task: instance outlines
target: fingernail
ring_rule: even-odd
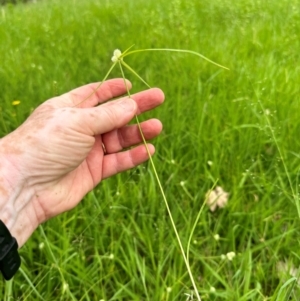
[[[128,98],[123,100],[119,102],[120,106],[124,109],[122,110],[131,111],[135,110],[136,104],[134,100],[130,98]]]

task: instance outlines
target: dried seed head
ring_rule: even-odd
[[[218,208],[224,208],[226,205],[228,201],[229,193],[223,190],[223,188],[219,186],[218,185],[215,189],[206,193],[206,202],[211,211],[213,212]]]

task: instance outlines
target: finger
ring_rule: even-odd
[[[102,135],[102,140],[105,146],[107,153],[113,153],[118,152],[125,148],[141,143],[143,140],[141,136],[140,131],[138,125],[129,125],[131,126],[126,126],[108,133]],[[141,129],[146,140],[155,138],[160,133],[162,129],[162,125],[160,121],[156,119],[151,119],[141,123]]]
[[[158,106],[164,102],[164,94],[162,90],[158,88],[153,88],[146,90],[132,95],[131,97],[135,100],[138,106],[138,110],[137,114],[139,114],[145,112],[154,108]]]
[[[94,136],[106,133],[122,127],[126,125],[136,114],[137,110],[137,105],[133,99],[127,98],[122,98],[122,99],[111,102],[106,103],[100,106],[93,108],[89,108],[82,110],[76,110],[79,114],[76,120],[77,125],[80,126],[80,130],[87,135]]]
[[[48,101],[49,102],[54,103],[58,107],[72,107],[85,108],[92,107],[116,97],[118,97],[126,93],[127,89],[124,80],[120,78],[116,79],[108,80],[103,82],[93,83],[77,88],[59,97],[54,98]],[[131,83],[126,80],[128,89],[131,89]]]
[[[112,176],[123,171],[133,168],[149,159],[147,151],[144,145],[140,145],[132,149],[122,152],[111,154],[104,156],[103,160],[102,171],[102,179],[107,178]],[[154,155],[155,150],[154,146],[148,143],[148,148],[152,157],[153,153]]]

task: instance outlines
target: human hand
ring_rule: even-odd
[[[91,190],[103,179],[125,170],[135,167],[148,159],[148,155],[144,145],[134,146],[143,142],[137,125],[127,125],[135,115],[154,108],[163,102],[164,96],[160,89],[151,89],[132,95],[132,99],[126,97],[108,102],[108,101],[127,92],[123,79],[115,79],[104,82],[100,88],[87,101],[81,102],[97,88],[98,83],[90,84],[76,89],[61,96],[53,98],[40,105],[24,123],[12,133],[0,140],[0,216],[18,242],[20,248],[38,225],[50,218],[75,207],[86,194]],[[155,119],[149,119],[141,124],[145,139],[151,139],[158,135],[162,128],[161,122]],[[148,144],[150,154],[154,153],[154,145]],[[105,145],[105,154],[102,145]]]

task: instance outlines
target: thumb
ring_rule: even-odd
[[[82,113],[80,122],[83,132],[93,136],[106,133],[121,127],[125,125],[136,115],[137,111],[137,103],[131,98],[127,97],[119,100],[109,102],[97,107],[81,109]]]

